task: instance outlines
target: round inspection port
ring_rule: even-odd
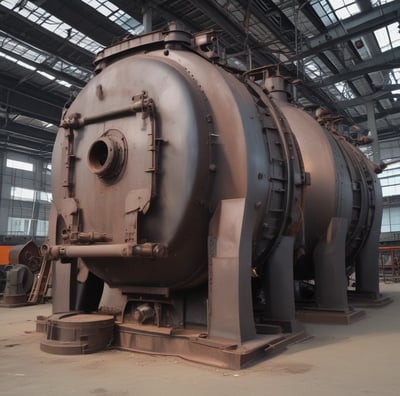
[[[125,140],[120,132],[115,130],[112,130],[107,132],[93,143],[89,149],[88,156],[88,162],[90,170],[101,178],[104,179],[111,179],[117,177],[120,173],[124,165],[126,149]]]
[[[91,165],[94,170],[97,170],[102,168],[106,162],[109,156],[108,151],[108,147],[105,141],[99,140],[94,143],[91,148],[89,152],[89,161]]]

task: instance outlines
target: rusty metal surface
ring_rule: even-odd
[[[209,349],[220,364],[238,368],[254,352],[262,350],[256,330],[279,332],[278,326],[295,334],[299,328],[295,315],[295,299],[306,296],[308,303],[324,312],[329,309],[346,316],[349,311],[346,278],[355,271],[357,292],[379,293],[377,249],[381,213],[379,184],[372,165],[334,129],[326,130],[308,114],[288,103],[284,80],[269,66],[244,73],[234,72],[218,60],[218,46],[214,32],[192,35],[181,31],[167,30],[123,41],[102,52],[96,60],[96,74],[64,113],[54,148],[52,172],[54,202],[49,219],[49,241],[41,250],[46,259],[54,261],[53,284],[53,312],[58,313],[79,309],[90,312],[95,305],[102,313],[112,312],[121,322],[117,345],[127,349],[180,355],[193,360],[205,360]],[[204,335],[197,340],[178,338],[192,325],[202,326]],[[91,275],[92,283],[77,276],[77,272]],[[87,303],[88,296],[101,295],[100,299]],[[257,345],[247,353],[248,344]],[[157,343],[150,337],[158,333]],[[231,352],[236,344],[238,353]]]
[[[296,317],[299,321],[311,323],[332,324],[338,324],[347,325],[361,319],[365,316],[365,311],[361,310],[332,311],[325,310],[311,309],[303,310],[301,309],[296,312]]]
[[[84,354],[97,352],[106,348],[111,344],[113,336],[114,320],[114,316],[98,315],[79,314],[71,313],[73,314],[52,315],[47,320],[45,337],[41,342],[40,346],[41,350],[49,353],[65,355]]]
[[[37,272],[40,268],[41,262],[41,256],[39,248],[33,241],[30,241],[25,244],[13,246],[9,252],[9,264],[22,264],[27,266],[33,273]]]
[[[270,356],[274,353],[282,350],[292,343],[305,339],[305,333],[301,331],[288,334],[257,335],[250,341],[241,343],[237,343],[224,339],[217,338],[211,339],[204,338],[204,334],[194,331],[189,330],[174,334],[168,337],[162,336],[158,336],[122,325],[117,325],[115,333],[114,347],[118,349],[140,352],[154,353],[160,355],[173,355],[178,356],[187,360],[218,367],[236,370],[240,369],[260,358],[266,358]]]

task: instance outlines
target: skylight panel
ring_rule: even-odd
[[[330,76],[332,74],[325,64],[324,64],[317,58],[312,58],[303,63],[303,67],[304,73],[310,78],[315,81],[316,80],[321,80],[326,77]],[[297,65],[296,61],[295,64]]]
[[[46,78],[50,80],[55,80],[55,77],[52,75],[48,73],[41,71],[37,71],[38,73],[39,74]]]
[[[334,84],[335,86],[345,99],[352,99],[356,97],[352,90],[349,88],[347,83],[343,82],[339,82]]]
[[[90,6],[100,13],[105,16],[112,21],[128,32],[132,34],[139,34],[143,32],[143,25],[122,10],[119,9],[116,5],[111,2],[107,0],[81,0],[86,4]]]
[[[133,34],[139,34],[144,31],[142,30],[144,29],[143,25],[120,10],[117,11],[117,12],[109,17],[110,19],[111,20],[129,32]]]
[[[337,22],[337,18],[331,6],[328,2],[328,0],[311,0],[310,4],[325,26],[329,26],[330,25]]]
[[[329,93],[337,100],[347,100],[354,99],[356,96],[352,90],[348,85],[346,82],[339,82],[334,84],[327,87]]]
[[[12,62],[16,63],[17,61],[17,59],[8,55],[3,52],[0,51],[0,56]]]
[[[339,19],[345,19],[350,17],[356,14],[360,13],[360,9],[356,1],[354,0],[328,0],[333,10],[335,11],[336,15]]]
[[[35,71],[36,69],[36,68],[22,61],[18,60],[16,63],[21,66],[29,70]]]
[[[33,2],[29,1],[21,3],[20,0],[6,0],[1,3],[11,10],[39,25],[49,31],[93,53],[97,53],[105,47],[93,40],[72,28],[71,26],[65,23],[53,15],[52,15],[43,9],[37,6]]]
[[[78,67],[67,63],[64,61],[58,61],[51,67],[58,71],[65,73],[76,78],[80,80],[86,81],[90,78],[91,74],[89,71]]]
[[[400,42],[399,24],[400,23],[396,22],[385,27],[375,30],[374,33],[381,50],[383,52],[390,50],[399,46]]]
[[[56,80],[57,83],[68,88],[69,88],[73,85],[63,80]]]
[[[325,26],[328,26],[334,23],[338,22],[338,20],[346,19],[356,14],[360,13],[360,9],[356,1],[357,0],[311,0],[310,4]]]
[[[304,69],[307,76],[314,80],[317,79],[321,79],[322,77],[322,72],[320,68],[314,61],[310,60],[304,64]]]
[[[18,114],[14,114],[16,115],[13,115],[13,121],[20,124],[34,127],[39,128],[45,128],[55,133],[57,132],[58,128],[53,124],[40,120],[36,118],[29,117]]]
[[[393,68],[390,74],[391,83],[396,84],[400,83],[400,68]]]
[[[22,43],[11,37],[6,37],[0,30],[0,48],[4,48],[8,53],[12,53],[19,56],[19,60],[5,53],[0,51],[0,56],[4,57],[13,62],[17,63],[17,64],[30,70],[40,69],[42,63],[43,64],[59,72],[64,73],[84,82],[88,81],[91,75],[91,71],[85,69],[71,64],[65,61],[60,59],[54,62],[54,57],[55,56],[40,52],[34,48]],[[68,87],[72,85],[64,81],[61,85]],[[21,58],[30,62],[31,63],[24,62]],[[32,65],[32,63],[36,64],[37,66]]]

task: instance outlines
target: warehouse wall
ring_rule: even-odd
[[[47,235],[48,219],[51,203],[51,170],[50,159],[0,149],[0,244],[11,245],[24,242],[31,239],[41,244]],[[400,138],[380,142],[380,149],[381,159],[386,162],[393,162],[379,175],[383,190],[384,202],[381,241],[387,243],[400,243]],[[28,170],[19,169],[9,166],[14,160],[27,166]],[[370,147],[366,146],[360,148],[368,157],[372,151]]]
[[[49,159],[36,156],[32,156],[0,149],[0,244],[11,244],[20,243],[26,240],[32,239],[36,241],[43,241],[47,234],[48,218],[51,202],[51,168]]]
[[[384,244],[400,244],[400,138],[382,141],[379,145],[380,147],[380,157],[383,162],[389,164],[382,173],[378,175],[382,186],[383,204],[383,214],[380,241]],[[367,157],[372,158],[372,147],[364,145],[361,149]]]

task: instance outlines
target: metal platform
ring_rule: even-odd
[[[153,354],[178,356],[184,359],[200,363],[228,369],[238,370],[258,359],[264,358],[276,351],[282,350],[287,346],[306,337],[304,330],[291,334],[276,334],[270,335],[258,334],[255,339],[241,344],[223,339],[207,339],[207,335],[196,329],[186,329],[178,330],[128,324],[118,324],[115,329],[115,337],[113,346],[118,349]]]

